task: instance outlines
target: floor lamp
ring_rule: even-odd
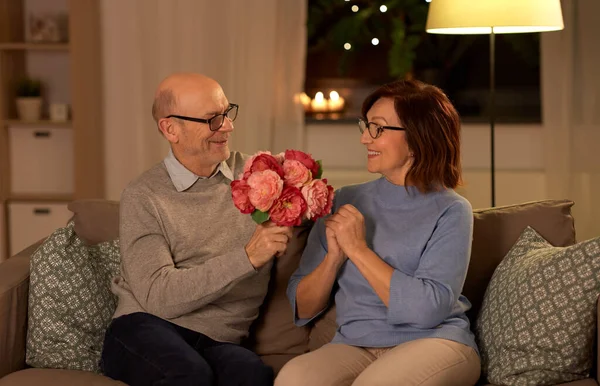
[[[432,0],[429,7],[426,29],[427,33],[442,34],[490,34],[490,73],[489,108],[491,167],[491,206],[496,206],[495,185],[495,34],[555,31],[564,29],[560,0]]]

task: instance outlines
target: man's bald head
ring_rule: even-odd
[[[158,120],[172,114],[177,114],[181,115],[184,113],[176,111],[178,107],[182,107],[186,108],[190,106],[178,106],[197,102],[192,99],[199,100],[211,97],[214,92],[222,92],[220,85],[213,79],[203,75],[194,73],[176,73],[165,78],[159,85],[156,92],[152,108],[152,114],[154,119],[158,124]]]
[[[229,138],[234,129],[232,119],[226,118],[226,112],[231,106],[221,87],[215,80],[199,74],[189,73],[179,73],[170,76],[163,80],[158,87],[155,95],[152,112],[160,133],[167,139],[176,158],[189,170],[200,176],[210,176],[220,163],[228,159],[230,155],[228,144]],[[211,131],[211,122],[222,125]],[[223,119],[213,121],[218,116]],[[166,118],[173,115],[176,117]]]

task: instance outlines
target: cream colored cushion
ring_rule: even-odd
[[[0,380],[0,386],[67,386],[124,386],[125,384],[104,376],[90,372],[70,370],[44,369],[28,369],[13,373],[1,379]]]

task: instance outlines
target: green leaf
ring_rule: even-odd
[[[320,160],[318,160],[316,161],[319,166],[319,168],[316,176],[315,177],[315,178],[320,179],[322,176],[323,172],[322,161]]]
[[[261,224],[269,220],[269,213],[267,212],[263,212],[256,209],[251,215],[253,220],[258,224]]]

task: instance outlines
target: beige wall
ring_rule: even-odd
[[[547,198],[546,189],[542,135],[543,131],[542,125],[498,125],[496,132],[496,205],[505,205]],[[366,154],[364,146],[360,144],[358,130],[355,124],[306,124],[306,150],[323,161],[325,171],[324,175],[334,187],[338,187],[349,184],[367,181],[379,177],[365,171]],[[489,126],[484,124],[463,124],[462,143],[463,167],[465,184],[458,191],[468,199],[474,208],[489,207],[491,194],[490,179]]]
[[[233,149],[250,153],[265,149],[280,150],[299,147],[302,139],[303,115],[302,106],[294,101],[294,96],[303,91],[306,38],[306,0],[283,1],[275,0],[246,1],[234,0],[176,0],[134,0],[118,1],[101,1],[104,97],[106,160],[106,197],[117,200],[128,182],[164,158],[168,151],[168,143],[158,132],[150,114],[153,95],[160,80],[173,72],[188,71],[203,73],[218,80],[230,101],[240,105],[240,113],[235,123],[236,133],[230,142]]]
[[[5,254],[6,254],[5,226],[4,215],[5,217],[4,210],[4,205],[0,205],[0,262],[1,262],[6,258]]]

